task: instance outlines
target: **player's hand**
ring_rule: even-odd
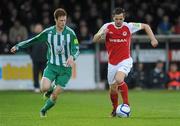
[[[18,49],[14,46],[13,46],[10,51],[13,53],[15,53],[17,50]]]
[[[154,48],[157,47],[158,43],[159,42],[155,39],[151,41],[151,44]]]
[[[69,68],[69,66],[72,67],[74,63],[73,56],[69,56],[67,60],[66,64]]]

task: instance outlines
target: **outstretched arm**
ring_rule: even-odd
[[[46,40],[46,34],[43,32],[38,35],[30,39],[20,42],[14,46],[12,47],[10,51],[13,53],[14,53],[20,49],[21,48],[25,48],[32,45],[33,44],[39,42],[45,42]]]
[[[143,24],[142,22],[141,27],[141,28],[145,30],[145,31],[149,37],[151,41],[151,45],[154,47],[157,47],[158,43],[157,39],[155,37],[154,32],[153,34],[152,30],[148,24]]]

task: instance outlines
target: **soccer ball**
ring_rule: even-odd
[[[125,104],[122,104],[118,105],[118,106],[116,110],[116,115],[119,117],[129,117],[130,115],[131,110],[130,109],[129,105]]]

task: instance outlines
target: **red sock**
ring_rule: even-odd
[[[113,108],[113,110],[117,110],[116,109],[118,105],[118,93],[116,92],[110,92],[110,96]]]
[[[124,82],[123,82],[119,84],[118,89],[118,91],[119,89],[123,100],[124,105],[125,104],[128,104],[129,106],[128,97],[128,87],[126,83]]]

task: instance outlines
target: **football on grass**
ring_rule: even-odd
[[[130,116],[130,112],[131,112],[129,105],[125,104],[122,104],[118,105],[118,106],[116,110],[116,115],[119,117],[125,117],[125,118]]]

